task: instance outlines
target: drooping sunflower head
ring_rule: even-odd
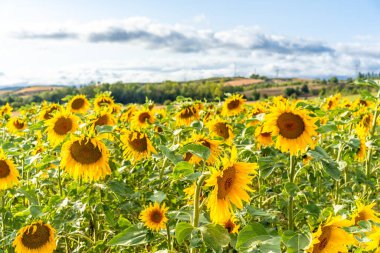
[[[236,94],[229,96],[224,102],[222,108],[222,114],[226,116],[234,116],[244,111],[244,104],[246,100],[242,97],[244,96],[240,94]]]
[[[257,143],[258,148],[272,146],[274,142],[273,141],[271,132],[267,132],[263,130],[263,126],[258,126],[255,130],[255,136]]]
[[[132,105],[127,106],[126,110],[122,113],[120,117],[120,121],[125,122],[131,122],[133,116],[136,111],[138,110],[136,105],[132,104]]]
[[[352,104],[353,107],[356,108],[363,108],[370,107],[372,106],[372,102],[359,98],[357,98]]]
[[[210,149],[210,154],[206,162],[209,165],[215,163],[215,162],[218,158],[221,152],[221,141],[217,140],[214,140],[209,138],[204,134],[193,133],[191,137],[187,140],[184,143],[184,145],[191,143],[192,144],[197,144],[202,145]],[[192,164],[198,164],[201,162],[202,158],[189,152],[185,154],[184,155],[184,160]]]
[[[126,159],[132,159],[134,163],[144,158],[149,158],[151,155],[151,153],[157,153],[153,146],[152,145],[150,140],[146,134],[142,132],[135,130],[129,131],[131,130],[127,130],[121,137],[121,142],[122,140],[124,152],[123,153]]]
[[[237,234],[240,227],[240,225],[236,224],[236,218],[233,216],[230,217],[230,218],[225,221],[221,224],[223,227],[227,229],[228,233],[233,234]]]
[[[14,164],[12,160],[8,159],[2,150],[0,150],[0,190],[5,190],[10,188],[18,184],[19,182],[19,173]]]
[[[295,155],[306,152],[308,147],[314,148],[315,142],[312,137],[317,136],[316,127],[315,123],[317,119],[315,118],[311,118],[306,110],[296,107],[296,103],[290,104],[285,103],[281,104],[277,104],[277,106],[273,108],[271,112],[265,116],[263,132],[269,132],[276,138],[275,147],[281,150],[281,152],[290,152],[291,155]]]
[[[107,111],[103,111],[96,115],[92,121],[92,125],[95,129],[96,126],[102,126],[107,125],[112,126],[116,124],[116,120],[112,114]]]
[[[315,233],[313,233],[313,237],[312,241],[307,250],[308,253],[315,253],[344,252],[348,252],[347,246],[354,244],[356,241],[353,235],[345,231],[342,227],[353,225],[350,221],[343,219],[340,215],[332,218],[330,217],[324,225],[320,225]]]
[[[212,135],[215,136],[222,137],[224,141],[228,144],[231,144],[234,138],[232,127],[228,122],[217,117],[209,122],[207,125]]]
[[[67,105],[69,111],[76,113],[85,113],[90,108],[90,104],[85,95],[77,95],[70,99],[70,100]]]
[[[367,131],[368,131],[372,128],[373,120],[373,114],[371,113],[367,113],[362,115],[361,114],[361,119],[359,125],[360,125]]]
[[[267,112],[267,110],[264,105],[264,104],[259,102],[255,102],[255,103],[252,109],[249,113],[250,113],[252,117],[256,118],[259,115]],[[256,119],[253,119],[255,120],[249,122],[250,127],[251,126],[254,126],[258,124],[260,124],[260,120]]]
[[[75,137],[71,140],[64,143],[62,147],[61,156],[61,167],[73,177],[77,179],[83,178],[84,181],[97,181],[103,179],[108,175],[112,173],[111,172],[108,161],[109,157],[109,152],[107,148],[101,141],[94,137],[81,136],[83,137]]]
[[[161,229],[165,229],[168,219],[166,216],[168,209],[164,203],[161,207],[156,201],[154,204],[151,204],[141,212],[140,217],[141,221],[143,222],[145,226],[152,230],[157,231]]]
[[[41,120],[47,120],[53,117],[53,114],[57,111],[61,111],[62,109],[61,105],[55,104],[54,103],[49,105],[45,104],[43,107],[39,117],[40,117]]]
[[[147,108],[145,108],[135,112],[133,117],[132,122],[133,127],[136,127],[137,129],[146,127],[154,123],[155,118],[154,117],[153,113]]]
[[[190,125],[193,121],[201,119],[200,118],[199,109],[199,105],[195,104],[187,104],[180,109],[176,115],[176,121],[178,126],[182,125],[186,125],[186,126]]]
[[[355,155],[356,160],[361,161],[359,162],[363,162],[365,160],[367,151],[366,141],[365,138],[359,137],[359,147],[356,153],[356,157]]]
[[[243,207],[243,202],[250,202],[250,197],[248,193],[252,191],[250,185],[254,176],[257,172],[258,164],[250,163],[236,162],[237,156],[237,152],[235,148],[232,148],[231,157],[223,159],[222,167],[219,169],[213,169],[210,177],[206,182],[206,186],[213,187],[213,189],[208,200],[207,205],[210,211],[210,216],[212,221],[219,224],[228,220],[231,216],[232,204],[241,210]]]
[[[105,108],[111,108],[113,107],[115,103],[113,98],[111,97],[110,93],[103,93],[97,95],[94,101],[94,107],[96,111],[99,111]]]
[[[367,236],[370,241],[367,242],[366,241],[364,250],[367,252],[372,252],[379,253],[380,249],[380,227],[376,226],[374,226],[373,229],[373,231]]]
[[[55,234],[55,230],[48,224],[41,222],[43,221],[39,221],[33,223],[30,225],[24,227],[19,230],[13,244],[16,253],[37,253],[41,252],[48,253],[52,253],[56,249]]]
[[[376,204],[377,203],[368,204],[370,205],[365,205],[358,201],[356,203],[356,208],[354,212],[352,214],[352,223],[356,225],[358,225],[358,222],[361,221],[368,221],[370,220],[375,222],[378,223],[380,222],[380,218],[378,217],[380,214],[373,209]]]
[[[336,94],[327,98],[323,105],[323,108],[328,111],[329,110],[331,110],[337,107],[339,103],[340,97],[341,99],[341,94],[339,93],[337,94]]]
[[[54,146],[55,146],[62,142],[69,133],[71,133],[75,132],[78,128],[78,126],[79,118],[76,116],[67,111],[62,111],[54,114],[53,118],[50,119],[46,121],[47,128],[46,133],[47,131],[47,137],[50,143]]]
[[[21,135],[23,134],[23,130],[25,130],[27,126],[27,122],[23,119],[21,118],[11,117],[7,124],[7,128],[9,132],[14,134]]]
[[[9,104],[10,103],[6,103],[5,105],[0,108],[0,115],[3,116],[7,115],[10,116],[13,109]]]

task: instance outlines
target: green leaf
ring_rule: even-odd
[[[32,205],[31,207],[30,205],[30,213],[34,219],[35,218],[42,216],[43,212],[42,213],[42,209],[41,207],[36,205]]]
[[[322,164],[324,169],[328,175],[330,175],[333,179],[338,180],[340,179],[341,172],[338,168],[338,164],[336,162],[332,161],[328,161],[322,160]]]
[[[107,125],[101,125],[103,126],[97,125],[95,128],[98,133],[113,133],[113,126]]]
[[[203,239],[204,242],[206,246],[212,249],[216,252],[222,252],[223,247],[229,246],[228,245],[230,241],[230,237],[226,229],[219,225],[215,224],[209,224],[199,228],[201,232]]]
[[[178,222],[175,228],[175,235],[177,240],[179,244],[182,244],[185,239],[189,237],[194,229],[194,227],[190,224],[186,222],[180,222],[179,224]]]
[[[195,172],[194,171],[193,165],[185,161],[180,161],[182,162],[177,163],[174,168],[173,171],[173,176],[176,178],[182,178],[187,176]]]
[[[263,226],[259,223],[255,222],[246,226],[240,231],[237,239],[236,248],[241,252],[257,252],[258,248],[260,251],[258,252],[266,252],[281,253],[281,246],[280,248],[281,241],[280,237],[276,235],[270,235]]]
[[[165,146],[161,145],[158,148],[167,158],[175,164],[183,160],[181,156],[175,155],[175,153]]]
[[[282,240],[286,246],[287,247],[287,251],[285,252],[294,253],[303,253],[305,250],[309,245],[312,239],[311,235],[308,233],[299,233],[292,231],[285,231],[283,235],[282,236]]]
[[[210,149],[207,147],[202,145],[196,144],[187,144],[181,149],[181,153],[185,154],[185,153],[189,152],[200,157],[205,161],[207,160],[210,154]]]
[[[124,230],[118,234],[109,241],[107,245],[110,246],[133,246],[147,243],[146,236],[147,231],[146,230],[142,228],[138,228],[137,226],[133,226]]]
[[[111,181],[107,183],[109,184],[108,185],[111,190],[118,195],[122,196],[126,196],[127,194],[127,187],[125,183],[117,181]]]
[[[23,188],[19,188],[17,191],[19,192],[27,198],[31,203],[31,204],[38,205],[38,202],[37,197],[35,191],[28,191]]]
[[[338,130],[336,125],[331,123],[328,123],[328,124],[320,126],[317,131],[317,132],[321,133],[336,132]]]
[[[158,202],[159,204],[166,198],[166,194],[165,193],[161,191],[156,191],[155,189],[154,194],[148,199],[151,200],[153,202]]]
[[[292,196],[296,195],[298,191],[299,192],[300,191],[297,185],[291,182],[287,182],[284,187],[287,193]]]

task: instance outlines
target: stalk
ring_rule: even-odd
[[[168,223],[166,223],[167,240],[168,247],[168,251],[171,252],[172,248],[171,241],[170,228]]]
[[[289,196],[288,215],[288,228],[289,230],[293,230],[294,228],[294,215],[293,211],[294,207],[294,200],[293,196]],[[289,177],[289,181],[290,183],[294,183],[295,177],[295,160],[293,156],[291,154],[290,156],[290,166]]]

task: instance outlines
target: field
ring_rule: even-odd
[[[219,103],[194,100],[181,97],[167,106],[157,106],[148,99],[145,104],[117,104],[110,93],[104,92],[89,100],[83,95],[67,97],[59,104],[44,102],[18,108],[16,114],[8,104],[0,108],[1,119],[0,162],[1,229],[0,252],[191,252],[323,252],[327,253],[350,252],[380,252],[379,173],[379,139],[378,120],[380,92],[374,95],[368,92],[349,99],[337,94],[326,99],[294,100],[279,96],[248,103],[240,94],[230,94]],[[379,83],[371,81],[362,83],[380,91]]]

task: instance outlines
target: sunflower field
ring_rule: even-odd
[[[276,97],[256,102],[247,102],[240,94],[231,94],[219,102],[196,101],[180,97],[168,106],[158,106],[148,99],[144,105],[114,103],[111,93],[103,93],[90,100],[82,95],[66,97],[60,105],[46,102],[26,106],[15,110],[8,104],[0,108],[1,120],[0,135],[0,211],[1,223],[0,252],[33,253],[68,252],[279,252],[339,253],[348,252],[380,252],[380,189],[378,121],[380,98],[380,81],[364,81],[356,84],[364,86],[360,99],[350,100],[337,94],[328,98],[316,100],[299,100]],[[366,86],[379,90],[376,95],[366,91]]]

